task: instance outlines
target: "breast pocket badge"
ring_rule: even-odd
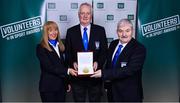
[[[100,46],[100,42],[99,41],[95,41],[95,46],[97,51],[98,50]]]
[[[121,67],[126,67],[127,66],[127,62],[121,62]]]

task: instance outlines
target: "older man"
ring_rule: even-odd
[[[103,67],[103,65],[106,59],[107,43],[106,37],[105,30],[103,27],[96,25],[95,25],[91,23],[92,15],[92,7],[90,4],[86,3],[82,3],[80,6],[79,12],[78,13],[80,24],[77,25],[72,27],[67,30],[66,41],[66,58],[70,67],[74,68],[74,70],[77,70],[78,68],[77,57],[77,52],[86,52],[90,51],[93,52],[93,63],[94,71],[95,71]],[[70,73],[72,76],[71,80],[73,96],[75,101],[78,102],[85,102],[86,98],[86,94],[88,94],[88,98],[90,102],[97,102],[101,100],[102,80],[99,78],[91,78],[88,76],[77,76],[77,71],[75,72],[70,72]]]
[[[109,47],[108,55],[107,60],[107,64],[106,68],[102,71],[100,70],[96,71],[94,75],[90,76],[96,78],[101,77],[105,80],[111,81],[109,83],[111,86],[108,91],[108,96],[110,100],[108,101],[121,102],[141,102],[143,98],[142,78],[142,70],[145,58],[146,52],[146,51],[145,47],[132,37],[133,35],[133,26],[131,22],[127,19],[123,19],[118,22],[117,29],[117,34],[119,39],[112,41]]]

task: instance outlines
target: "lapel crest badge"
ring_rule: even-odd
[[[100,43],[99,41],[95,41],[95,45],[96,49],[99,49]]]
[[[123,67],[127,66],[127,62],[121,62],[121,67]]]

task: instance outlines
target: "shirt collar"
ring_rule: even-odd
[[[90,23],[87,27],[86,25],[87,30],[90,30],[91,25]],[[85,27],[80,24],[81,30],[82,32]]]
[[[119,40],[119,42],[118,45],[122,45],[124,49],[124,47],[128,44],[126,43],[122,44]]]

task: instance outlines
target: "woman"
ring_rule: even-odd
[[[40,62],[41,71],[41,75],[39,85],[39,89],[42,102],[56,102],[61,101],[61,102],[65,101],[66,86],[66,82],[65,77],[66,79],[68,75],[68,71],[70,73],[75,73],[75,71],[73,69],[65,67],[64,59],[62,53],[64,52],[65,48],[65,47],[60,39],[60,33],[58,27],[56,23],[52,21],[48,21],[44,24],[43,29],[43,33],[41,42],[37,46],[36,50],[36,54]]]

